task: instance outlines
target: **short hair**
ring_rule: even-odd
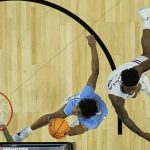
[[[96,114],[98,111],[98,107],[97,103],[95,99],[85,98],[86,99],[82,99],[79,103],[78,105],[81,110],[83,117],[88,118],[90,118],[92,116],[96,115]]]
[[[131,86],[129,87],[137,85],[140,78],[138,74],[138,71],[134,68],[129,68],[131,69],[126,69],[122,71],[121,75],[121,79],[124,85],[127,86]]]

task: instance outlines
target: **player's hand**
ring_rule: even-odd
[[[135,95],[131,98],[136,98],[136,97],[140,91],[141,89],[141,84],[139,82],[137,89],[136,87]]]
[[[65,134],[65,136],[70,135],[68,136],[72,136],[72,133],[70,128],[69,131],[68,130]]]
[[[4,130],[3,131],[7,129],[5,125],[4,124],[0,124],[0,129]]]
[[[150,133],[144,133],[142,136],[142,137],[150,142]]]
[[[96,45],[96,41],[94,36],[92,35],[88,35],[90,36],[86,36],[86,37],[88,41],[88,45],[91,47],[95,47]]]

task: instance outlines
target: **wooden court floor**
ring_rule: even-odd
[[[83,27],[71,18],[62,13],[57,10],[39,4],[28,2],[23,2],[10,1],[8,2],[0,2],[0,87],[0,91],[6,94],[11,100],[14,110],[13,119],[8,127],[12,135],[18,130],[29,125],[42,115],[53,112],[62,106],[66,98],[74,93],[81,91],[85,84],[91,72],[91,54],[85,36],[89,34]],[[150,6],[150,0],[74,0],[48,0],[67,9],[77,15],[89,25],[98,35],[102,40],[108,49],[114,61],[116,66],[118,66],[133,59],[141,54],[142,50],[140,42],[142,31],[142,24],[137,14],[138,10],[141,8]],[[108,61],[99,45],[97,46],[100,64],[100,74],[97,85],[96,92],[101,95],[102,99],[106,102],[109,112],[107,119],[95,130],[88,131],[82,135],[71,137],[67,137],[61,140],[57,140],[51,137],[48,133],[47,127],[38,130],[25,140],[25,142],[59,142],[63,141],[76,142],[76,150],[150,150],[150,143],[139,137],[123,125],[123,135],[117,135],[117,116],[107,96],[106,87],[107,78],[111,71]],[[141,93],[138,97],[127,101],[126,105],[129,115],[135,122],[135,123],[145,131],[150,132],[150,98]],[[0,141],[6,141],[2,133],[0,135]],[[70,124],[75,118],[71,117],[68,120]]]

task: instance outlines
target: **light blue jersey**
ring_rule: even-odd
[[[85,118],[78,116],[79,123],[85,126],[89,129],[94,129],[98,127],[99,125],[107,115],[108,113],[108,111],[106,105],[102,99],[95,93],[94,94],[94,90],[92,86],[86,85],[82,91],[81,93],[78,93],[72,96],[67,99],[66,107],[64,108],[64,112],[66,115],[71,116],[72,114],[73,109],[76,107],[81,100],[86,98],[95,99],[97,101],[98,107],[99,112],[96,115],[89,118]]]

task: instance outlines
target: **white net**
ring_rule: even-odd
[[[11,116],[11,111],[12,113],[11,107],[9,102],[4,96],[0,94],[0,124],[5,124],[6,126],[9,121]]]

